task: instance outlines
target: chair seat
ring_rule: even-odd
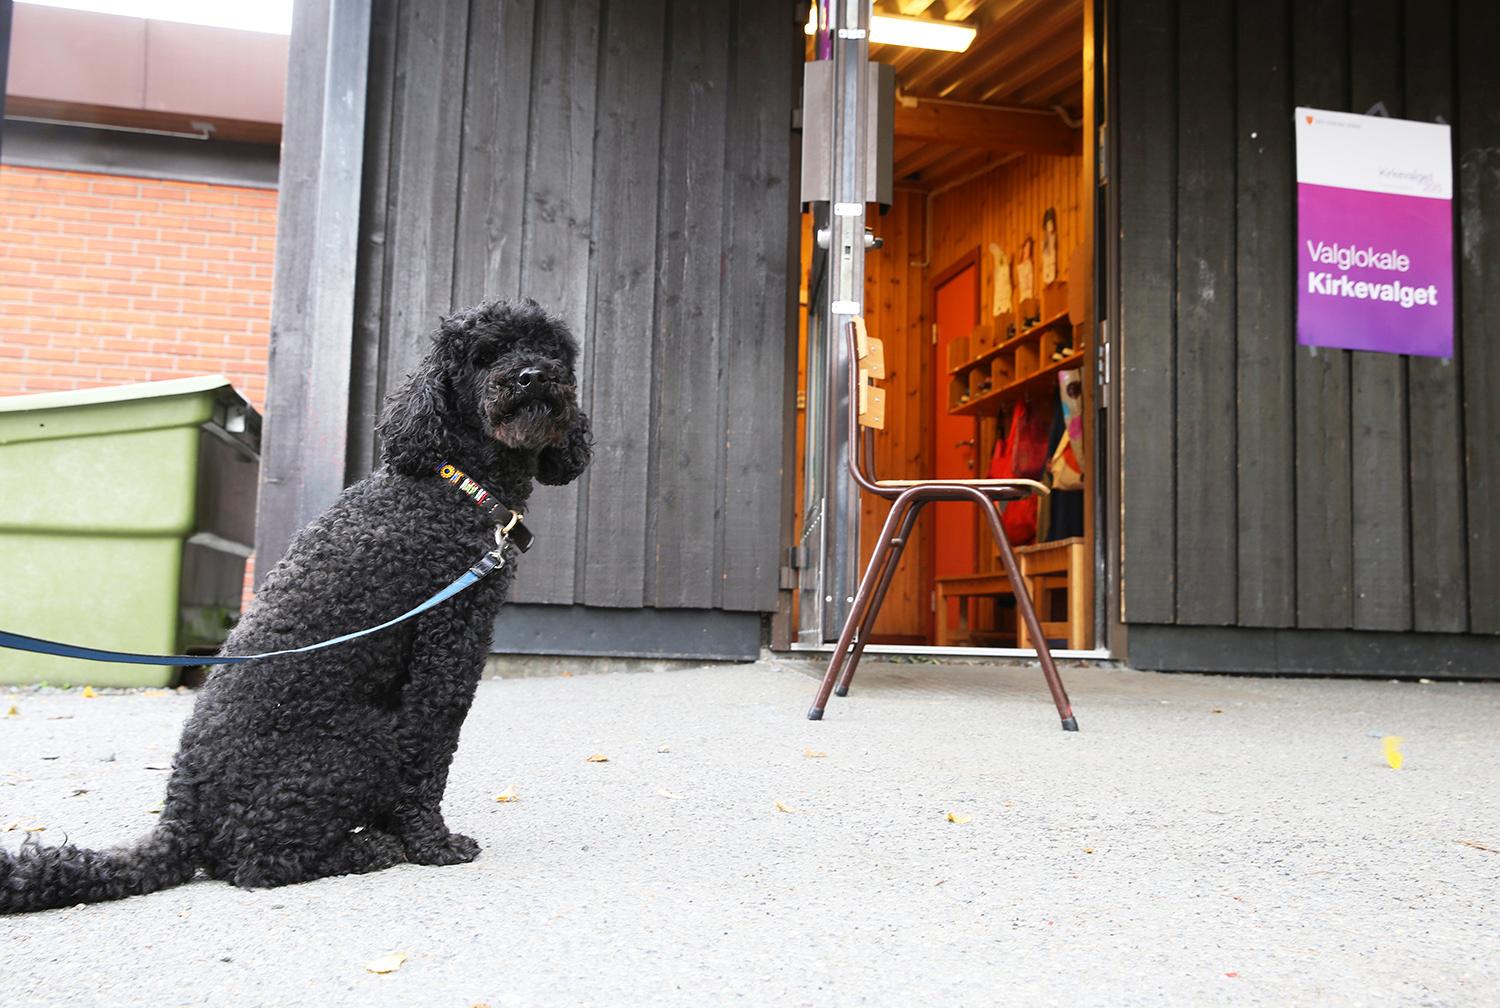
[[[1009,479],[967,479],[956,478],[950,479],[896,480],[876,480],[876,486],[895,489],[906,489],[918,486],[961,486],[981,488],[1007,488],[1026,489],[1045,495],[1050,492],[1050,488],[1035,480],[1019,478]]]

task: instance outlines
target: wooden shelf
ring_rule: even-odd
[[[950,376],[955,376],[962,372],[987,362],[1009,349],[1044,331],[1059,327],[1069,319],[1068,313],[1064,311],[1023,330],[1016,335],[992,346],[976,357],[947,371]]]
[[[1082,362],[1085,355],[1081,349],[1057,361],[1051,362],[1037,371],[991,391],[949,410],[949,414],[963,416],[989,414],[1007,400],[1045,384],[1042,380]]]

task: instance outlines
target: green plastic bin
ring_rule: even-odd
[[[214,654],[239,614],[245,563],[253,547],[261,418],[221,375],[0,398],[0,629],[129,653]],[[181,669],[73,660],[0,649],[0,684],[39,683],[117,686],[162,686],[174,684]]]

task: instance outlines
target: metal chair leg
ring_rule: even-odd
[[[842,697],[847,695],[855,672],[903,554],[924,501],[916,498],[909,505],[896,537],[890,543],[891,547],[886,564],[866,612],[866,616],[856,636],[852,652],[844,663],[842,674],[833,694]]]
[[[1019,613],[1033,641],[1044,676],[1061,719],[1063,730],[1077,732],[1078,726],[1071,705],[1050,653],[1050,647],[1045,637],[1028,591],[994,503],[985,500],[983,504],[992,532],[996,538],[1004,565],[1011,584]],[[984,496],[976,491],[974,496]]]
[[[834,651],[812,706],[807,714],[809,720],[820,720],[850,648],[855,632],[862,624],[878,575],[884,570],[882,565],[891,549],[891,541],[898,522],[904,516],[909,505],[908,494],[903,494],[894,502],[883,526],[873,554],[862,578]]]

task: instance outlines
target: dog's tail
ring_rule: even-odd
[[[179,885],[191,879],[196,869],[196,844],[190,830],[179,821],[160,822],[152,832],[133,845],[106,851],[85,850],[70,844],[46,848],[29,836],[17,853],[0,851],[0,915],[113,900]]]

